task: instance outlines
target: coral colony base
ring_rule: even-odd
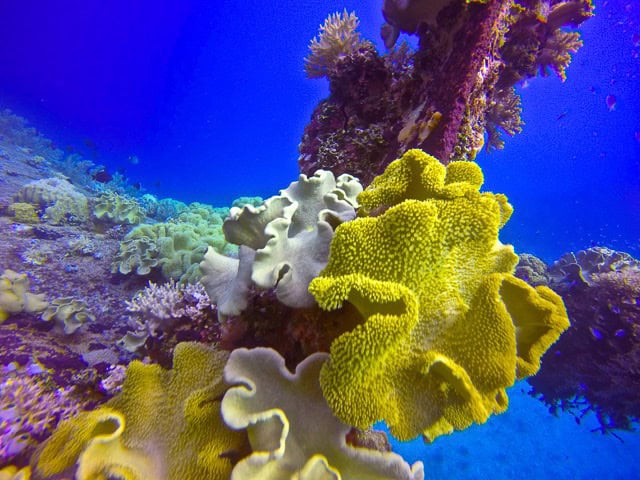
[[[0,229],[6,248],[0,251],[0,479],[338,479],[423,479],[423,463],[409,464],[391,450],[386,434],[372,428],[382,421],[397,440],[429,440],[485,421],[508,408],[507,388],[525,377],[552,410],[595,411],[603,430],[630,429],[638,418],[637,379],[640,278],[637,259],[601,247],[567,255],[550,267],[499,242],[499,233],[513,212],[505,195],[481,191],[485,177],[472,160],[485,141],[487,148],[503,148],[501,132],[512,136],[521,129],[519,101],[512,87],[528,77],[553,71],[561,77],[581,42],[577,33],[566,31],[593,15],[589,0],[488,0],[484,2],[443,1],[385,1],[383,34],[390,52],[382,56],[357,33],[358,18],[347,11],[328,16],[304,63],[310,78],[328,77],[332,94],[317,107],[300,145],[302,175],[270,199],[243,197],[226,209],[139,194],[121,176],[97,176],[104,168],[76,155],[66,156],[11,112],[0,113]],[[418,35],[421,47],[394,46],[400,32]]]

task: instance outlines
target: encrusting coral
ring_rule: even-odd
[[[253,452],[234,467],[232,479],[287,480],[292,479],[307,480],[318,479],[373,480],[391,479],[423,480],[423,464],[419,462],[410,467],[398,454],[354,447],[345,443],[350,426],[339,421],[332,413],[323,396],[318,379],[319,371],[329,355],[316,352],[298,365],[294,374],[289,372],[282,357],[273,349],[257,348],[252,350],[238,349],[232,352],[224,370],[225,380],[232,386],[222,400],[221,411],[225,422],[234,429],[247,430]]]
[[[76,480],[94,480],[98,478],[120,478],[124,480],[159,480],[166,479],[199,480],[203,479],[226,480],[231,473],[233,452],[244,445],[244,436],[225,427],[219,412],[220,399],[226,388],[222,380],[222,371],[228,355],[201,344],[183,343],[175,348],[173,370],[164,370],[157,365],[148,365],[135,361],[128,366],[122,392],[96,411],[85,412],[61,424],[53,435],[41,446],[32,459],[33,472],[44,479],[64,472],[77,463]]]
[[[512,275],[518,259],[511,247],[499,243],[498,232],[513,212],[504,195],[478,192],[484,178],[478,165],[468,162],[453,162],[447,167],[420,150],[411,150],[394,162],[358,197],[362,211],[380,216],[357,219],[337,227],[327,266],[309,288],[322,308],[332,310],[349,301],[361,314],[361,323],[332,342],[330,359],[323,368],[320,380],[327,401],[340,420],[363,429],[383,419],[395,437],[405,441],[421,434],[429,441],[441,434],[486,421],[491,414],[505,411],[508,401],[506,390],[514,381],[536,373],[540,365],[540,357],[569,324],[561,299],[546,286],[534,288]]]

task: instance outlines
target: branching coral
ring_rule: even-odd
[[[463,429],[507,408],[506,387],[538,370],[541,355],[569,325],[561,299],[546,287],[532,288],[511,274],[518,260],[512,249],[498,242],[498,232],[512,213],[505,196],[478,192],[484,178],[478,166],[469,162],[453,162],[446,168],[434,158],[413,149],[388,167],[358,198],[363,210],[380,216],[357,219],[337,227],[327,267],[309,286],[321,307],[332,311],[349,301],[359,312],[361,323],[331,343],[331,358],[323,368],[320,379],[324,394],[337,416],[347,423],[363,429],[381,419],[387,422],[393,435],[404,440],[422,434],[429,440],[455,429]]]
[[[566,69],[569,65],[571,61],[571,54],[575,53],[582,47],[583,43],[580,39],[580,34],[576,32],[566,32],[559,30],[555,30],[546,41],[537,59],[539,70],[542,76],[548,76],[551,68],[562,81],[566,81]]]
[[[48,373],[35,365],[31,367],[19,368],[12,364],[0,368],[0,463],[5,464],[14,461],[16,457],[31,453],[35,447],[52,433],[59,421],[75,416],[80,410],[80,404],[77,399],[73,397],[71,388],[62,388],[54,389],[49,386],[47,381]]]
[[[312,39],[309,48],[311,52],[305,59],[305,70],[309,78],[320,78],[330,75],[339,60],[365,46],[370,45],[370,42],[360,39],[360,35],[356,31],[359,21],[354,12],[348,14],[345,8],[343,14],[335,13],[329,16],[320,27],[320,34]]]
[[[129,350],[134,350],[140,347],[146,340],[148,336],[158,336],[169,330],[178,322],[183,319],[188,319],[192,322],[205,320],[212,310],[209,298],[202,284],[178,284],[172,280],[167,283],[159,285],[149,282],[148,286],[134,296],[131,301],[126,302],[127,310],[135,315],[131,318],[135,331],[127,334],[123,339],[123,345]]]
[[[513,4],[509,18],[509,30],[499,51],[507,68],[500,74],[499,84],[500,88],[513,85],[523,79],[532,77],[539,73],[546,77],[552,69],[563,81],[567,78],[565,71],[571,61],[571,54],[576,53],[583,43],[578,32],[566,32],[560,28],[570,25],[575,28],[593,15],[594,6],[591,0],[569,0],[565,1],[535,0]]]
[[[487,139],[485,148],[489,151],[504,148],[504,141],[501,137],[502,132],[512,136],[522,131],[522,126],[524,123],[521,118],[522,109],[520,105],[520,98],[515,92],[514,87],[509,87],[496,92],[487,106],[485,116]]]
[[[362,480],[402,479],[423,480],[422,462],[418,462],[410,467],[397,454],[347,446],[346,438],[350,428],[334,417],[323,397],[318,378],[321,367],[327,358],[327,354],[317,353],[304,360],[293,373],[288,371],[282,358],[272,349],[258,348],[250,350],[238,349],[233,352],[225,369],[225,378],[232,386],[223,399],[221,409],[225,422],[233,428],[247,430],[253,452],[235,466],[232,478],[237,480],[248,479],[279,480],[345,479]]]

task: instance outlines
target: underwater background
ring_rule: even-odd
[[[79,1],[51,2],[26,0],[1,2],[0,9],[0,107],[22,117],[52,144],[51,149],[101,165],[110,176],[122,174],[129,193],[227,207],[239,196],[271,197],[298,178],[298,144],[318,102],[330,94],[328,80],[306,78],[303,60],[319,26],[331,12],[354,11],[360,20],[359,32],[382,52],[386,50],[379,31],[382,24],[381,1],[245,1]],[[584,45],[574,54],[564,82],[553,73],[525,80],[515,87],[521,98],[523,132],[505,138],[504,149],[478,153],[477,159],[486,179],[482,190],[506,194],[515,212],[500,233],[500,241],[514,245],[516,253],[531,253],[550,265],[565,253],[601,246],[640,258],[640,4],[631,0],[595,1],[595,15],[578,27]],[[631,428],[605,429],[594,413],[551,407],[529,393],[532,387],[523,379],[509,389],[509,409],[482,424],[438,438],[432,443],[391,441],[394,450],[410,463],[423,461],[426,479],[517,478],[640,479],[640,442],[634,417]],[[11,240],[4,239],[6,257],[12,248]],[[629,364],[636,385],[638,372]],[[401,34],[414,46],[418,41]]]

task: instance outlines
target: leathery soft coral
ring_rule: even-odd
[[[32,459],[32,468],[39,478],[47,478],[63,472],[77,464],[76,480],[94,480],[98,478],[113,478],[143,480],[181,479],[186,480],[215,479],[228,479],[232,467],[231,458],[244,442],[244,436],[225,428],[219,410],[220,398],[226,389],[222,379],[222,370],[228,355],[201,344],[193,343],[182,343],[175,348],[173,369],[165,370],[157,365],[146,365],[138,361],[132,362],[127,369],[125,382],[121,393],[99,409],[83,413],[61,424],[53,435],[41,446]]]
[[[405,441],[422,434],[426,440],[488,420],[490,414],[503,412],[508,404],[506,390],[515,380],[535,374],[540,365],[540,357],[569,325],[562,299],[545,286],[534,288],[512,275],[518,259],[511,247],[499,243],[498,232],[513,212],[504,195],[478,192],[484,180],[480,168],[472,162],[453,162],[447,167],[420,150],[411,150],[394,162],[358,198],[363,210],[380,216],[357,219],[339,226],[332,242],[328,265],[309,287],[321,307],[332,310],[348,302],[357,308],[362,320],[354,329],[336,338],[330,348],[331,359],[323,366],[320,378],[323,392],[334,413],[344,422],[362,429],[384,419],[395,437]]]
[[[45,299],[44,294],[36,294],[29,292],[29,279],[26,273],[19,273],[6,268],[0,278],[0,323],[4,322],[10,315],[22,312],[34,313],[43,311],[47,307],[48,303]]]
[[[345,442],[350,428],[333,415],[323,396],[318,379],[319,371],[329,355],[316,352],[298,365],[294,374],[288,371],[283,358],[274,350],[266,348],[251,349],[236,349],[231,355],[224,371],[226,381],[234,386],[224,395],[221,408],[224,421],[233,428],[247,430],[253,453],[234,466],[232,478],[236,480],[249,479],[273,480],[306,479],[327,479],[390,480],[395,479],[420,480],[424,479],[422,462],[418,462],[411,467],[397,454],[353,447]]]
[[[256,208],[249,204],[240,209],[233,207],[223,226],[226,241],[240,246],[238,258],[224,256],[210,248],[200,265],[203,275],[201,280],[210,297],[217,305],[221,319],[231,315],[238,315],[246,308],[252,283],[263,289],[274,288],[279,302],[294,308],[306,308],[315,306],[315,301],[307,290],[308,284],[326,264],[329,246],[336,226],[355,217],[357,204],[356,197],[362,190],[360,183],[352,176],[344,174],[336,178],[331,172],[319,170],[312,176],[300,175],[298,181],[292,183],[278,195],[269,198]]]

